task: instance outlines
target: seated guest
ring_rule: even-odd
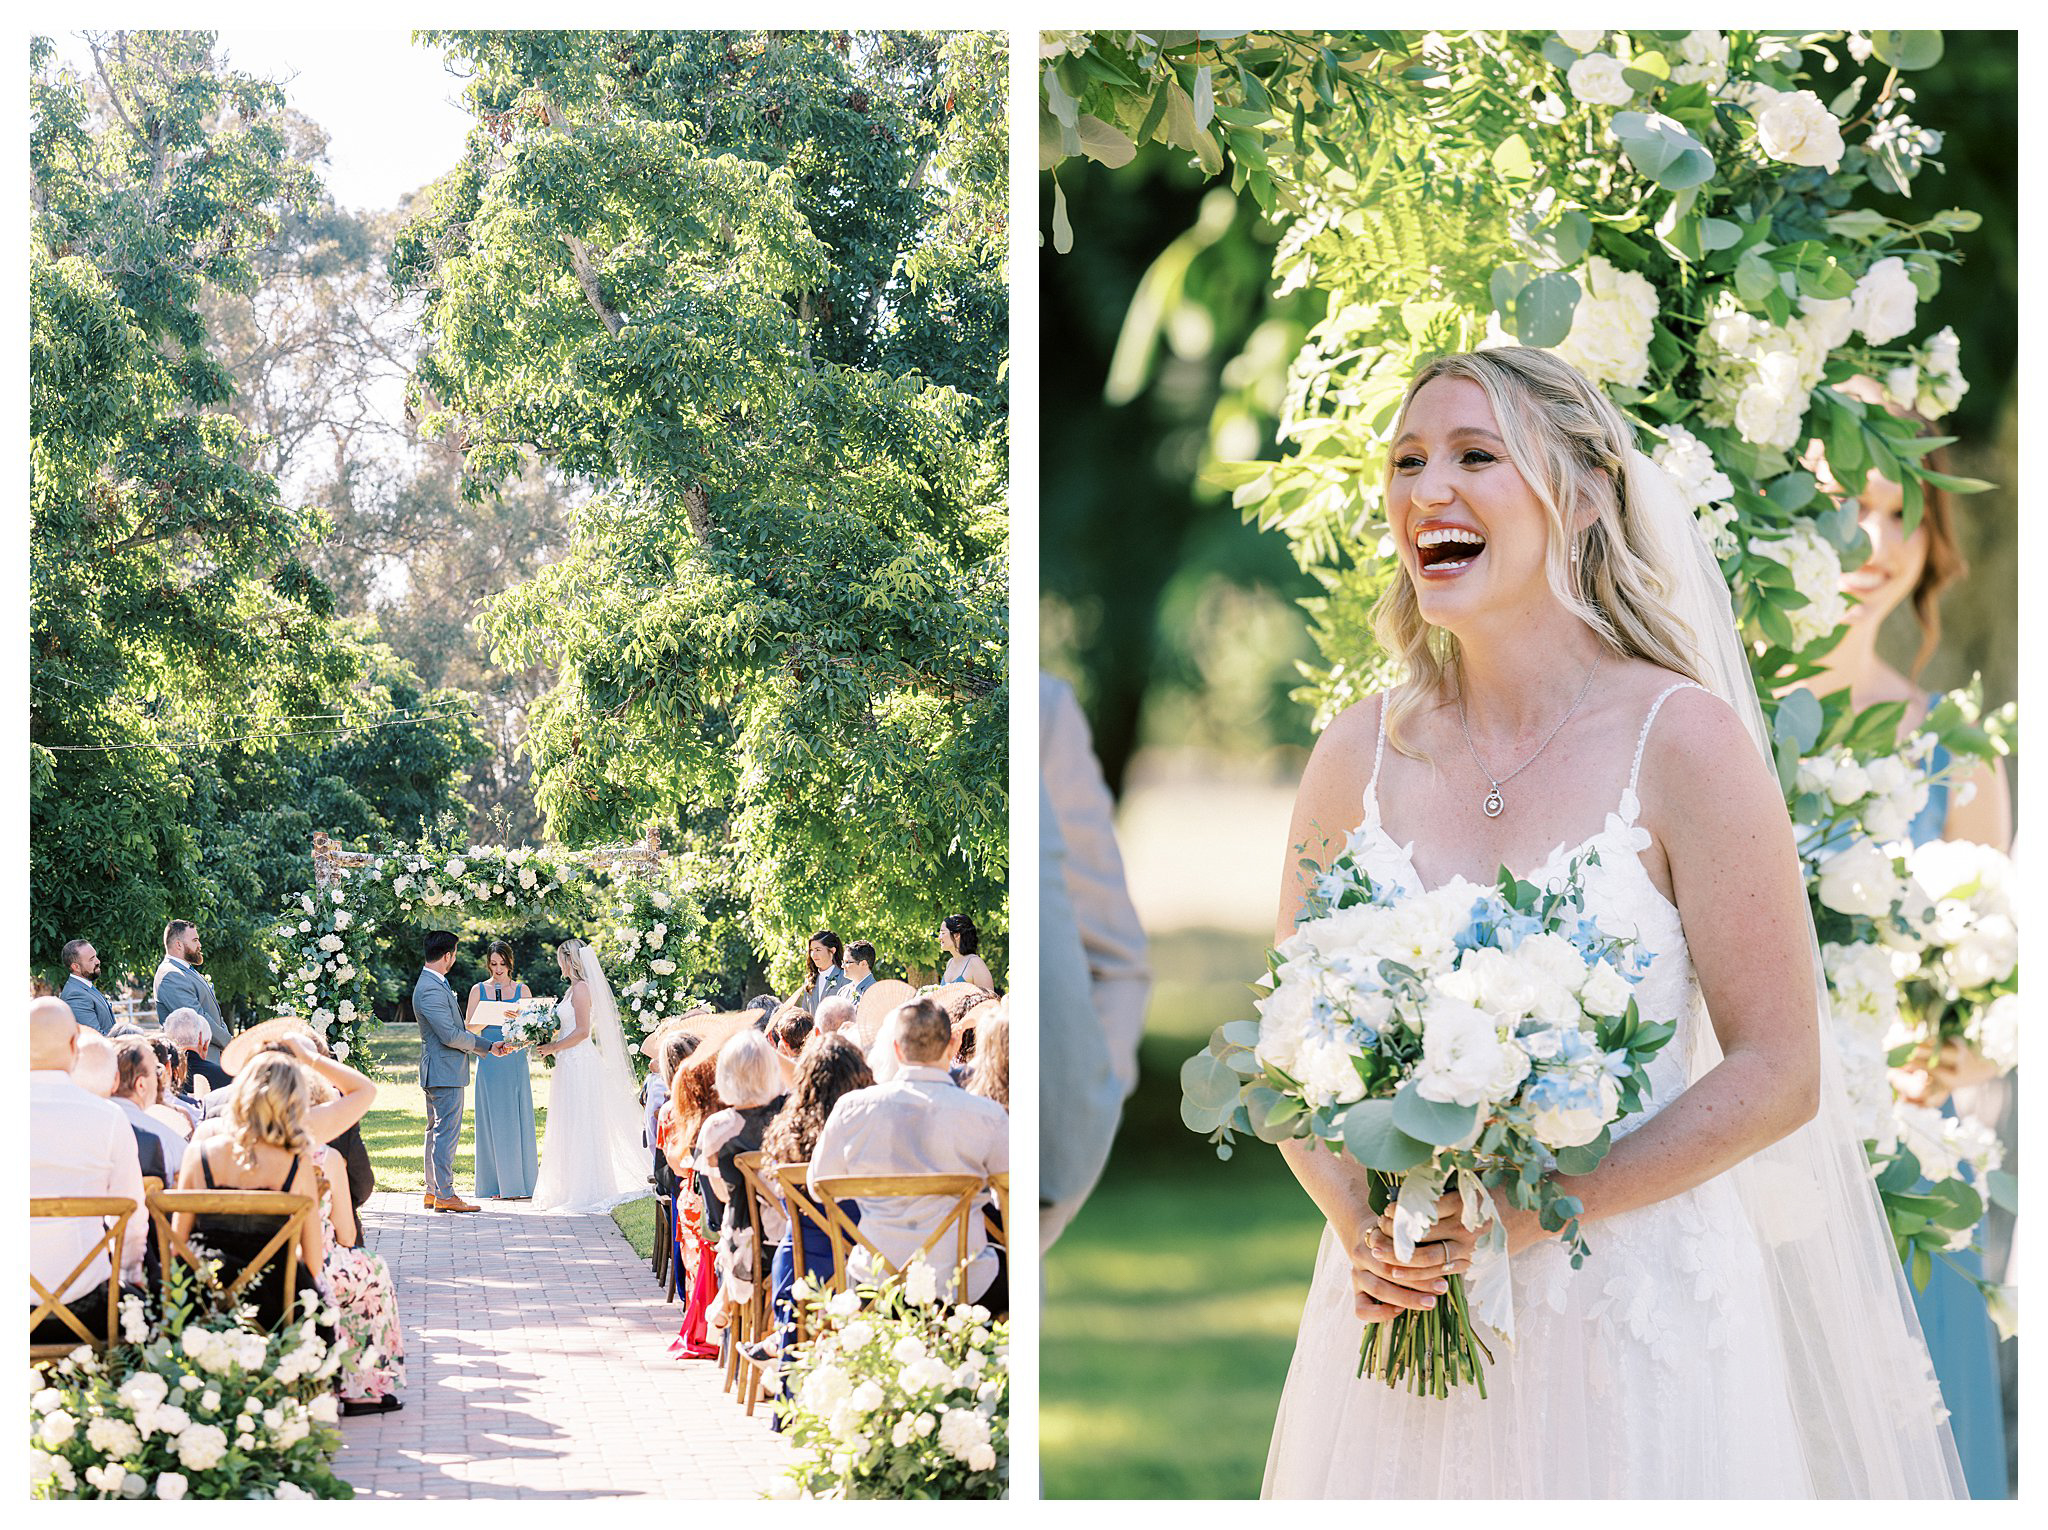
[[[76,939],[66,942],[60,958],[69,975],[60,995],[71,1009],[78,1024],[104,1035],[110,1034],[115,1026],[115,1016],[109,999],[95,984],[101,965],[99,956],[90,941]]]
[[[189,1093],[197,1097],[228,1085],[231,1076],[215,1061],[210,1060],[212,1037],[205,1017],[196,1009],[186,1007],[175,1010],[162,1022],[162,1035],[185,1051]]]
[[[829,1117],[812,1153],[808,1182],[816,1195],[821,1181],[847,1177],[1008,1173],[1008,1114],[1000,1105],[959,1088],[945,1070],[954,1035],[946,1013],[927,999],[900,1005],[884,1028],[899,1065],[894,1079],[844,1096]],[[938,1226],[952,1206],[946,1198],[870,1199],[861,1202],[862,1232],[891,1265],[900,1268]],[[979,1298],[993,1283],[1000,1267],[979,1216],[969,1216],[967,1298]],[[930,1257],[944,1290],[951,1289],[952,1229]],[[848,1273],[855,1282],[873,1277],[863,1250],[853,1252]]]
[[[336,1380],[342,1413],[349,1415],[393,1411],[402,1406],[397,1394],[405,1380],[404,1339],[392,1276],[383,1258],[362,1248],[360,1230],[345,1180],[346,1166],[338,1149],[330,1145],[316,1150],[322,1218],[327,1245],[320,1283],[339,1311],[339,1328],[349,1356]],[[316,1104],[332,1101],[338,1095],[334,1086],[309,1068],[305,1070],[310,1099]]]
[[[112,1100],[138,1132],[146,1132],[158,1139],[166,1164],[182,1162],[186,1145],[185,1138],[149,1112],[157,1104],[161,1069],[155,1049],[147,1038],[126,1038],[115,1046],[117,1073]]]
[[[148,1038],[159,1062],[159,1092],[157,1104],[149,1108],[151,1114],[178,1133],[181,1139],[187,1138],[203,1115],[201,1108],[187,1093],[183,1050],[159,1035]]]
[[[843,958],[843,971],[848,981],[841,993],[849,998],[857,1005],[860,998],[876,981],[873,969],[876,958],[876,948],[867,940],[855,940],[845,947]]]
[[[816,1033],[822,1036],[832,1035],[849,1029],[854,1026],[858,1011],[857,1002],[844,992],[827,999],[821,1004],[814,1018]]]
[[[119,1079],[118,1049],[116,1043],[82,1027],[78,1031],[78,1051],[71,1070],[72,1081],[96,1097],[112,1102]],[[153,1178],[166,1185],[172,1182],[182,1158],[183,1146],[175,1153],[167,1154],[158,1136],[131,1121],[130,1125],[136,1140],[140,1170],[145,1179]]]
[[[990,1099],[1009,1110],[1009,1024],[1006,1001],[998,1001],[990,1018],[980,1020],[977,1026],[977,1044],[969,1080],[965,1086],[971,1093]]]
[[[186,1149],[177,1187],[181,1190],[256,1190],[317,1196],[316,1155],[319,1146],[307,1126],[311,1095],[306,1074],[289,1050],[264,1051],[243,1068],[221,1127],[198,1134]],[[319,1291],[317,1273],[324,1268],[327,1239],[318,1215],[304,1219],[298,1248],[274,1255],[261,1274],[242,1291],[239,1300],[255,1305],[257,1324],[271,1329],[288,1316],[284,1298],[283,1259],[295,1257],[301,1262],[294,1292]],[[227,1272],[237,1272],[275,1236],[279,1219],[272,1215],[180,1213],[172,1219],[174,1231],[220,1256]],[[302,1058],[318,1057],[308,1044]]]
[[[834,1107],[844,1095],[873,1085],[873,1074],[858,1047],[846,1036],[828,1036],[820,1038],[803,1056],[792,1091],[762,1140],[762,1179],[771,1189],[779,1189],[776,1168],[806,1164]],[[785,1213],[793,1225],[779,1241],[771,1268],[771,1289],[774,1309],[781,1321],[781,1334],[746,1352],[758,1364],[780,1353],[794,1342],[796,1315],[791,1295],[795,1280],[795,1238],[800,1232],[805,1272],[822,1283],[830,1278],[836,1265],[829,1229],[785,1203]],[[851,1203],[842,1203],[852,1221],[859,1222],[859,1209]]]
[[[670,1098],[661,1127],[663,1153],[677,1181],[674,1203],[675,1255],[687,1275],[685,1310],[678,1334],[670,1349],[684,1358],[715,1358],[720,1350],[708,1341],[708,1317],[716,1280],[697,1149],[703,1124],[725,1108],[716,1088],[716,1063],[720,1047],[700,1047],[680,1062],[670,1078]]]
[[[719,1051],[716,1067],[716,1090],[728,1106],[705,1122],[698,1137],[697,1154],[709,1193],[706,1202],[716,1232],[731,1228],[752,1229],[752,1203],[736,1160],[741,1155],[759,1149],[768,1124],[781,1107],[787,1093],[774,1046],[756,1031],[738,1031]]]
[[[31,1198],[114,1197],[133,1201],[137,1211],[126,1220],[112,1267],[103,1256],[60,1290],[58,1286],[100,1238],[103,1226],[92,1219],[31,1219],[28,1263],[32,1275],[67,1304],[87,1327],[97,1332],[105,1317],[106,1286],[111,1278],[136,1288],[142,1284],[147,1221],[135,1134],[121,1109],[87,1091],[69,1076],[81,1031],[70,1007],[57,997],[32,1000],[29,1016],[30,1039],[28,1188]],[[52,1316],[31,1331],[32,1344],[75,1341],[77,1333]]]
[[[793,1083],[798,1059],[814,1030],[814,1020],[809,1012],[797,1006],[786,1006],[773,1018],[766,1034],[777,1055],[785,1090]]]

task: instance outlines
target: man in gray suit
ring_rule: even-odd
[[[846,945],[842,967],[848,982],[838,993],[856,1003],[876,981],[873,970],[877,955],[874,945],[863,939],[858,939]]]
[[[114,1030],[115,1020],[110,1002],[92,981],[99,974],[101,962],[90,941],[75,939],[66,943],[61,953],[63,963],[70,974],[60,996],[71,1009],[79,1025],[105,1035]]]
[[[194,1008],[207,1022],[215,1050],[225,1048],[231,1038],[211,982],[196,969],[204,959],[201,939],[197,927],[189,921],[174,920],[167,924],[164,934],[165,959],[154,975],[154,1005],[159,1021],[181,1008]]]
[[[424,966],[411,997],[422,1040],[419,1080],[427,1103],[424,1206],[439,1212],[474,1212],[482,1209],[454,1194],[454,1166],[461,1128],[465,1090],[470,1080],[471,1054],[487,1049],[478,1036],[465,1028],[459,1003],[445,976],[454,964],[458,940],[451,932],[429,932],[424,944]],[[488,1048],[497,1056],[504,1047]]]

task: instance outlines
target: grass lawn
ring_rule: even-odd
[[[424,1096],[417,1083],[420,1037],[416,1026],[368,1026],[362,1033],[362,1048],[376,1066],[378,1101],[362,1122],[362,1134],[376,1168],[378,1189],[419,1192],[424,1189],[423,1147],[426,1116]],[[642,1260],[651,1257],[654,1228],[654,1197],[649,1196],[614,1209],[612,1219]],[[467,1195],[474,1184],[473,1118],[466,1109],[455,1165],[457,1194]],[[536,1135],[544,1133],[550,1076],[544,1065],[536,1063],[531,1067]]]
[[[374,1066],[368,1069],[379,1084],[377,1100],[360,1127],[374,1165],[379,1189],[418,1192],[424,1189],[423,1149],[426,1120],[424,1095],[417,1083],[421,1035],[416,1026],[377,1025],[363,1028],[360,1043]],[[467,1196],[474,1185],[473,1118],[466,1107],[455,1167],[457,1194]],[[531,1066],[536,1136],[544,1131],[550,1076],[544,1065]],[[465,1103],[473,1108],[473,1095]]]
[[[1322,1223],[1275,1149],[1245,1140],[1227,1163],[1179,1122],[1178,1066],[1218,1023],[1250,1015],[1246,978],[1259,970],[1261,946],[1240,936],[1199,934],[1162,939],[1153,949],[1154,971],[1175,976],[1155,987],[1137,1092],[1127,1104],[1116,1148],[1101,1185],[1046,1260],[1041,1365],[1041,1448],[1044,1493],[1050,1497],[1254,1497],[1259,1489],[1267,1446]]]

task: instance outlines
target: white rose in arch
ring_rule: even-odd
[[[1556,35],[1565,45],[1581,55],[1589,54],[1599,47],[1606,37],[1606,32],[1602,30],[1577,29],[1579,30],[1559,30]]]
[[[1623,65],[1610,55],[1595,52],[1579,58],[1567,71],[1567,85],[1576,99],[1590,104],[1614,107],[1626,106],[1634,97],[1634,90],[1623,77]]]
[[[1883,344],[1911,332],[1915,321],[1918,295],[1903,259],[1889,256],[1874,263],[1858,282],[1850,299],[1855,325],[1872,344]]]
[[[1838,121],[1813,91],[1800,90],[1781,93],[1754,110],[1759,145],[1767,156],[1780,163],[1837,170],[1845,148]]]

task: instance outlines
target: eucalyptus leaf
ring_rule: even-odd
[[[1462,1142],[1471,1136],[1478,1122],[1478,1107],[1434,1101],[1423,1097],[1412,1081],[1402,1085],[1395,1095],[1390,1119],[1396,1128],[1416,1140],[1439,1146],[1451,1146]]]
[[[1562,342],[1570,332],[1581,290],[1577,279],[1563,272],[1546,272],[1535,277],[1516,292],[1505,316],[1508,327],[1525,345],[1537,348],[1553,347]]]
[[[1342,1134],[1347,1151],[1363,1166],[1389,1173],[1398,1173],[1428,1162],[1431,1156],[1431,1146],[1396,1128],[1392,1119],[1393,1101],[1385,1099],[1367,1099],[1352,1105],[1343,1117]]]
[[[1205,1109],[1228,1109],[1236,1104],[1241,1086],[1237,1074],[1216,1057],[1205,1051],[1188,1058],[1182,1065],[1180,1080],[1183,1097]]]

